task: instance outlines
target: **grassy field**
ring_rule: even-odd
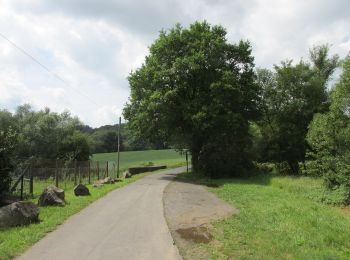
[[[60,187],[65,189],[66,199],[68,203],[65,207],[40,207],[40,223],[22,227],[17,227],[6,229],[0,229],[0,259],[11,259],[15,256],[20,254],[30,246],[45,236],[45,234],[55,229],[69,217],[78,212],[94,201],[102,197],[112,190],[123,186],[139,179],[147,174],[139,174],[116,184],[106,185],[100,188],[93,188],[90,184],[88,186],[92,195],[87,197],[75,197],[73,191],[73,186],[69,183],[65,186]],[[185,163],[184,157],[172,150],[166,150],[162,151],[126,152],[121,154],[121,168],[125,169],[131,166],[135,166],[145,164],[152,162],[156,164],[165,164],[169,167],[174,167]],[[45,181],[39,181],[35,182],[34,197],[33,201],[35,204],[41,192],[47,185],[55,183],[52,179]],[[116,157],[115,153],[111,154],[95,154],[92,160],[109,161],[113,161]]]
[[[129,151],[120,153],[120,169],[125,170],[130,167],[135,166],[139,166],[146,165],[150,163],[156,164],[175,165],[183,165],[185,162],[185,156],[180,154],[174,150],[170,149],[165,150],[159,150],[137,151]],[[94,154],[92,157],[92,161],[97,161],[104,162],[102,161],[116,162],[117,158],[117,153],[102,153],[98,154]]]
[[[200,247],[210,255],[212,259],[350,259],[350,215],[348,210],[330,206],[321,203],[322,191],[322,184],[320,180],[305,177],[295,178],[266,175],[247,179],[230,179],[215,181],[213,182],[224,185],[218,188],[210,188],[209,190],[216,194],[221,198],[240,209],[240,213],[225,220],[214,222],[214,241],[208,244],[201,244]],[[185,174],[185,179],[190,177]]]

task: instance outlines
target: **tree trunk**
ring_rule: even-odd
[[[190,150],[191,154],[191,159],[192,169],[194,172],[199,171],[199,155],[200,149],[198,147],[192,146]]]
[[[292,171],[293,175],[299,175],[300,171],[298,162],[294,161],[288,161],[288,164],[290,168]]]

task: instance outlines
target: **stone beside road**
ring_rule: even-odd
[[[75,196],[88,196],[90,195],[90,191],[89,190],[86,186],[82,184],[78,184],[74,189],[74,192]]]
[[[20,202],[15,202],[11,204],[0,208],[0,228],[11,227],[16,226],[27,225],[31,223],[37,222],[39,221],[38,216],[39,218],[39,209],[34,203],[30,202],[18,201]]]
[[[65,195],[64,190],[56,187],[57,186],[51,185],[47,187],[40,196],[38,201],[38,205],[41,206],[64,206],[65,204]]]

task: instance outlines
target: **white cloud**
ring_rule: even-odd
[[[284,0],[280,1],[268,0],[233,1],[227,0],[212,1],[208,0],[190,0],[186,1],[174,0],[147,0],[143,1],[107,0],[94,1],[70,0],[55,1],[51,0],[0,0],[0,32],[25,49],[54,73],[60,76],[68,85],[48,73],[0,37],[0,107],[12,110],[18,105],[30,102],[36,110],[47,106],[58,112],[68,109],[75,115],[79,116],[84,122],[93,126],[115,123],[129,95],[128,84],[126,78],[129,72],[141,65],[147,52],[147,48],[157,36],[162,28],[171,28],[177,21],[186,26],[196,20],[206,20],[213,24],[220,24],[227,28],[229,40],[235,42],[242,38],[250,40],[253,45],[253,51],[257,66],[270,67],[275,63],[287,58],[299,59],[307,56],[308,50],[313,44],[326,43],[332,44],[332,53],[338,53],[343,57],[349,53],[350,45],[350,17],[348,13],[350,3],[346,0],[316,0],[302,1]]]

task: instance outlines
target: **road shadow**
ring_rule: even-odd
[[[276,175],[270,172],[257,172],[249,176],[245,177],[229,177],[215,179],[211,179],[194,173],[188,173],[184,173],[176,174],[163,174],[160,179],[169,181],[189,183],[199,185],[208,186],[206,187],[216,188],[221,187],[226,184],[237,184],[256,185],[267,186],[271,184],[271,179],[275,177]]]

